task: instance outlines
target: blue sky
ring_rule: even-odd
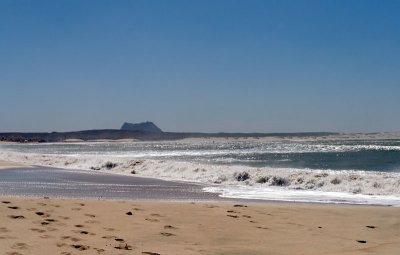
[[[244,132],[341,131],[353,132],[388,131],[400,130],[400,1],[296,1],[186,1],[72,1],[27,1],[1,0],[0,6],[0,131],[64,131],[99,128],[119,128],[124,121],[135,122],[151,120],[167,131]]]

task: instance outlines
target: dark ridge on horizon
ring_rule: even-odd
[[[77,131],[65,132],[10,132],[0,133],[0,141],[21,142],[60,142],[74,139],[86,141],[91,140],[97,140],[104,139],[108,140],[129,139],[135,139],[143,141],[176,140],[187,138],[203,138],[220,137],[224,138],[231,137],[270,137],[274,136],[281,137],[289,137],[322,136],[340,134],[335,132],[307,132],[285,133],[227,133],[223,132],[213,133],[191,132],[164,132],[152,122],[146,122],[134,124],[125,122],[120,129],[98,129]]]
[[[161,129],[152,122],[148,121],[144,122],[135,124],[125,122],[120,129],[121,130],[137,131],[152,132],[163,132]]]
[[[32,133],[0,133],[0,141],[17,142],[37,142],[41,143],[48,142],[61,142],[74,139],[85,141],[105,139],[106,140],[133,139],[144,141],[178,140],[189,138],[217,138],[240,137],[248,138],[252,137],[256,138],[267,137],[314,137],[341,134],[340,133],[326,132],[287,133],[191,133],[169,132],[155,132],[135,131],[111,129],[105,129],[103,130],[87,130],[71,132]]]

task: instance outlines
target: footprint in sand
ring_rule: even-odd
[[[247,207],[247,205],[237,204],[235,204],[234,207]]]
[[[88,217],[95,218],[96,216],[92,214],[83,214]]]
[[[46,213],[42,212],[35,212],[36,215],[44,217],[50,217],[50,215]]]
[[[363,240],[355,240],[359,243],[360,243],[364,244],[368,242],[364,240]]]
[[[234,213],[239,214],[241,213],[233,210],[227,210],[228,213]]]
[[[171,225],[166,225],[165,224],[164,229],[178,229],[178,228]]]
[[[86,220],[88,221],[84,221],[84,223],[93,224],[101,223],[99,222],[101,221],[91,220]]]
[[[175,234],[167,232],[161,232],[160,234],[167,237],[174,236],[175,236]]]
[[[24,255],[18,252],[7,252],[6,255]]]
[[[10,215],[7,217],[14,219],[24,219],[26,218],[22,215]]]
[[[78,244],[75,244],[70,246],[80,251],[82,251],[90,249],[90,246]]]
[[[72,241],[76,242],[81,241],[81,239],[76,237],[66,236],[62,236],[61,238],[62,240],[69,239]]]
[[[159,222],[159,220],[157,219],[146,218],[145,220],[151,222]]]
[[[53,237],[50,235],[41,235],[43,236],[38,236],[43,239],[48,239]]]
[[[161,254],[153,252],[142,252],[142,254],[151,255],[161,255]]]
[[[104,236],[101,238],[106,239],[113,239],[117,237],[115,236],[107,235],[109,236]]]
[[[125,243],[120,243],[119,245],[114,247],[115,249],[126,250],[132,250],[132,246],[129,245]]]
[[[3,204],[10,204],[12,202],[8,201],[2,201]]]
[[[8,206],[9,209],[15,209],[13,210],[20,209],[19,207],[15,206]]]
[[[80,228],[84,227],[84,226],[80,224],[76,224],[78,225],[75,225],[75,227]]]
[[[81,231],[78,233],[86,235],[90,233],[87,231]]]
[[[240,216],[234,215],[229,215],[229,214],[226,216],[233,218],[238,218]]]
[[[46,230],[34,228],[31,228],[30,230],[35,232],[42,233],[46,232]]]
[[[105,250],[100,248],[92,248],[99,253],[105,252]]]
[[[3,227],[0,227],[0,233],[3,233],[10,232],[7,228]]]
[[[26,243],[22,243],[18,242],[20,243],[16,243],[10,247],[14,249],[24,250],[29,248],[29,244],[28,246]]]

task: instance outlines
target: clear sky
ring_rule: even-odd
[[[119,128],[124,121],[132,122],[153,121],[166,131],[243,132],[340,131],[400,131],[400,1],[335,0],[273,1],[262,0],[194,1],[147,1],[55,0],[44,1],[0,0],[0,131],[65,131],[101,128]]]

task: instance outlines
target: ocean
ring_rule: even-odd
[[[57,167],[85,169],[92,171],[104,171],[173,180],[204,183],[206,192],[217,192],[226,197],[287,201],[333,203],[374,204],[400,206],[400,139],[360,140],[347,140],[341,139],[335,140],[313,139],[306,140],[282,139],[230,139],[192,139],[177,141],[137,142],[98,142],[19,144],[0,144],[0,159],[7,159],[24,163]],[[107,161],[115,164],[108,168]]]

